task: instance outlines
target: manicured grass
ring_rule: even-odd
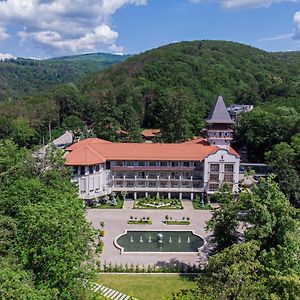
[[[199,210],[211,210],[213,209],[210,205],[206,204],[203,206],[201,206],[200,201],[195,201],[194,199],[193,204],[194,209]]]
[[[177,274],[167,275],[154,275],[146,274],[140,275],[132,274],[134,275],[122,274],[101,274],[98,278],[98,283],[124,293],[128,295],[133,296],[140,300],[154,300],[169,299],[173,293],[177,293],[183,289],[188,289],[195,288],[196,284],[194,281],[192,276],[187,277],[183,277]]]
[[[125,200],[121,199],[117,201],[117,205],[114,206],[109,204],[99,204],[94,208],[107,209],[122,209],[124,202],[124,201]]]
[[[191,224],[190,221],[178,220],[169,220],[167,221],[163,221],[163,223],[165,223],[167,225],[189,225]]]

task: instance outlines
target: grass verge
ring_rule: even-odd
[[[116,290],[127,294],[136,298],[140,300],[156,300],[167,299],[171,297],[175,292],[175,294],[184,289],[191,289],[196,287],[196,284],[194,280],[194,276],[190,275],[181,275],[177,274],[167,275],[154,275],[148,274],[144,275],[140,275],[132,274],[134,275],[122,274],[100,274],[98,277],[98,283]]]

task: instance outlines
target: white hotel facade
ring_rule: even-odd
[[[216,192],[225,183],[230,187],[233,193],[238,191],[240,157],[230,145],[233,135],[232,125],[234,124],[229,115],[222,97],[219,97],[207,121],[206,139],[201,138],[178,144],[140,143],[115,143],[95,138],[83,140],[76,143],[67,148],[66,165],[73,167],[74,173],[73,181],[78,184],[78,191],[80,198],[87,200],[98,199],[113,192],[127,192],[128,197],[138,198],[149,195],[168,198],[191,199],[202,194],[210,195]]]

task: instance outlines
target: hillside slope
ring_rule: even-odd
[[[54,58],[55,59],[39,60],[27,59],[19,58],[11,60],[0,61],[0,100],[21,97],[57,84],[73,81],[84,75],[94,72],[99,71],[112,65],[123,61],[129,57],[125,56],[101,53],[95,53],[93,54],[82,55]]]
[[[183,42],[169,45],[137,55],[122,63],[97,74],[82,84],[82,91],[94,102],[100,102],[108,96],[115,98],[117,103],[121,103],[127,99],[131,99],[143,122],[146,127],[158,126],[156,116],[162,105],[167,91],[179,92],[189,98],[191,103],[197,104],[197,108],[204,105],[202,113],[206,113],[218,95],[223,95],[227,103],[237,103],[259,104],[269,101],[278,100],[283,98],[298,96],[300,92],[300,52],[270,53],[245,45],[231,42],[217,41],[195,41],[193,42]],[[159,102],[159,107],[155,106]]]
[[[271,109],[281,105],[292,107],[300,113],[300,52],[270,53],[238,43],[219,41],[195,41],[177,43],[154,49],[132,57],[121,63],[86,77],[74,84],[62,85],[53,89],[24,99],[23,104],[11,102],[0,102],[0,114],[6,118],[26,117],[38,133],[36,136],[41,140],[40,136],[46,133],[50,125],[56,129],[71,123],[76,126],[75,118],[65,121],[69,116],[75,116],[93,129],[97,136],[111,140],[138,140],[138,132],[140,128],[160,128],[162,132],[162,140],[169,142],[185,140],[199,134],[205,125],[204,120],[217,96],[222,94],[227,104],[235,102],[253,104]],[[118,132],[128,132],[129,136],[119,136]],[[73,59],[66,56],[65,61]],[[2,124],[9,124],[5,119]]]

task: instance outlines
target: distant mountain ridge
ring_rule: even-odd
[[[91,73],[99,71],[111,66],[111,65],[119,63],[127,59],[131,55],[117,55],[106,53],[92,53],[90,54],[74,55],[41,60],[22,58],[11,59],[0,61],[0,100],[14,99],[22,97],[41,90],[46,89],[52,86],[63,83],[76,81],[78,78]]]

